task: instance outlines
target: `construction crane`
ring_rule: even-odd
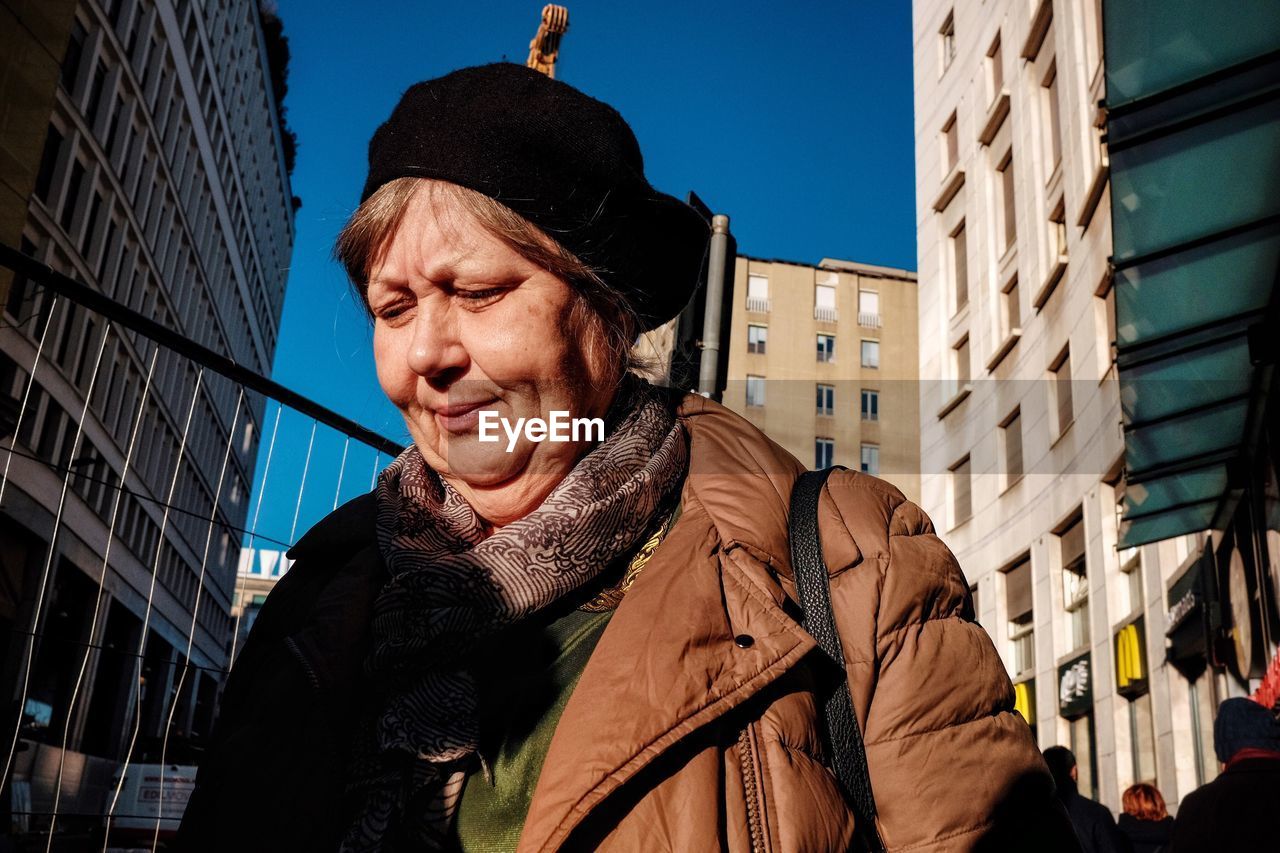
[[[567,31],[569,23],[567,7],[549,4],[542,9],[541,22],[535,36],[530,44],[530,52],[526,63],[527,67],[534,69],[555,80],[555,68],[562,37]]]

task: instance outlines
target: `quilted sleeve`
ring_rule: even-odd
[[[1029,728],[1014,711],[1012,685],[987,632],[975,622],[967,583],[953,554],[939,538],[925,512],[884,482],[864,477],[851,513],[846,499],[840,510],[861,551],[861,563],[848,573],[860,581],[844,584],[846,606],[857,609],[847,596],[854,589],[873,604],[862,642],[852,637],[864,660],[851,662],[850,678],[863,730],[881,837],[889,851],[1010,850],[1079,850],[1065,812],[1052,793],[1052,783]],[[853,684],[859,678],[871,680],[868,688]]]

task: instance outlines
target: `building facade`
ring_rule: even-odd
[[[808,466],[819,468],[837,464],[879,475],[899,486],[910,499],[919,499],[919,418],[916,275],[908,271],[825,258],[816,266],[739,255],[735,258],[728,334],[722,343],[728,350],[724,404],[743,415]]]
[[[1103,134],[1104,73],[1101,2],[915,0],[913,26],[916,134],[922,492],[923,505],[958,558],[972,586],[979,620],[989,631],[1015,683],[1019,709],[1033,726],[1041,748],[1063,743],[1077,752],[1082,790],[1118,812],[1122,790],[1137,781],[1155,782],[1171,805],[1218,772],[1212,749],[1212,718],[1220,699],[1245,692],[1245,684],[1205,666],[1204,643],[1176,666],[1166,660],[1168,648],[1208,605],[1195,582],[1210,536],[1203,532],[1121,549],[1120,516],[1126,489],[1120,391],[1115,368],[1116,315],[1109,260],[1112,250],[1108,157]]]
[[[79,769],[75,791],[64,791],[63,810],[93,812],[118,760],[153,761],[163,748],[174,762],[208,730],[233,631],[232,604],[240,539],[246,520],[263,405],[233,384],[19,275],[9,287],[0,337],[0,397],[13,417],[5,424],[6,474],[0,500],[0,548],[5,584],[0,599],[0,683],[21,743],[10,777],[28,785],[37,813],[52,789],[48,756],[65,744]],[[259,373],[270,372],[295,228],[283,126],[274,94],[268,42],[257,3],[250,0],[80,0],[57,50],[60,65],[47,93],[53,108],[41,118],[43,140],[16,249],[184,337]]]

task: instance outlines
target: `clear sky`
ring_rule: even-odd
[[[812,263],[829,256],[914,270],[915,258],[910,3],[905,0],[854,0],[797,3],[568,0],[571,26],[562,44],[557,77],[616,107],[633,127],[645,156],[647,176],[657,188],[683,198],[692,189],[716,212],[729,214],[740,253]],[[406,429],[377,386],[370,354],[368,325],[348,293],[345,276],[329,256],[334,238],[355,205],[365,176],[367,141],[409,85],[461,67],[506,59],[523,63],[541,15],[541,0],[459,0],[455,2],[277,0],[293,56],[285,107],[300,144],[292,191],[302,199],[274,372],[275,380],[393,439],[407,441]],[[257,530],[273,538],[289,539],[311,426],[284,413]],[[296,530],[299,535],[333,505],[344,442],[319,428]],[[374,460],[353,450],[342,478],[342,499],[368,489]],[[265,435],[269,438],[275,409],[269,408]]]

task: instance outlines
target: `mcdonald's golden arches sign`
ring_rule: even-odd
[[[1114,636],[1115,658],[1116,688],[1121,695],[1130,696],[1140,695],[1147,690],[1147,664],[1145,644],[1144,619],[1141,616],[1118,630]]]

